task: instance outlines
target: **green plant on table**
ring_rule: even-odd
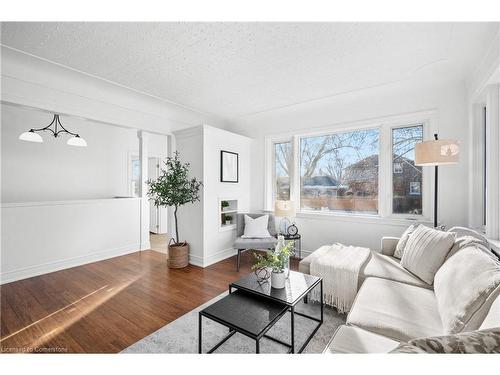
[[[230,221],[234,218],[230,215],[225,215],[225,219],[226,221]]]
[[[221,201],[221,205],[222,209],[229,207],[230,205],[228,201]]]
[[[271,268],[273,272],[278,273],[284,272],[285,268],[288,263],[288,260],[291,254],[292,254],[293,242],[289,242],[278,251],[268,252],[264,255],[253,253],[257,261],[252,267],[253,271],[265,268]]]

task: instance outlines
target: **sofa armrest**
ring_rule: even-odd
[[[398,242],[400,238],[396,237],[382,237],[381,242],[381,253],[384,255],[393,256]]]

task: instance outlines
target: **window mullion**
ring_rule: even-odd
[[[380,144],[379,153],[379,213],[380,217],[386,217],[391,215],[392,211],[392,152],[391,127],[387,126],[382,126],[380,129],[380,136],[379,140]]]
[[[300,139],[298,136],[293,136],[292,141],[292,169],[290,179],[290,198],[295,204],[297,212],[300,210],[300,143],[299,145]]]

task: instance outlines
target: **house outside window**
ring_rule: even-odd
[[[409,126],[392,129],[392,151],[393,173],[392,182],[393,186],[392,195],[392,210],[394,214],[422,215],[422,196],[421,192],[422,176],[422,167],[415,166],[414,148],[417,143],[423,141],[423,125],[417,125],[415,126]],[[402,166],[396,169],[396,165]]]

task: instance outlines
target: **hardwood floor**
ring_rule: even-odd
[[[240,272],[236,271],[234,256],[204,269],[193,266],[178,270],[168,269],[166,262],[166,255],[152,250],[148,250],[64,270],[19,281],[0,286],[1,306],[0,351],[5,352],[63,352],[116,353],[228,289],[229,283],[248,273],[254,258],[251,252],[243,253]],[[297,261],[291,266],[297,269]]]

